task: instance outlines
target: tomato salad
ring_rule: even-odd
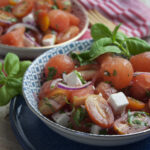
[[[69,0],[4,0],[0,0],[0,43],[3,44],[11,46],[22,47],[31,47],[50,46],[56,44],[62,43],[71,39],[77,35],[80,31],[79,27],[80,19],[72,13],[72,2]]]
[[[133,54],[129,46],[127,47],[127,40],[130,40],[130,47],[132,42],[132,40],[146,44],[146,42],[136,38],[129,38],[121,33],[117,32],[119,26],[111,33],[108,28],[101,24],[97,24],[92,27],[92,36],[94,40],[90,50],[79,52],[74,52],[68,55],[60,54],[53,57],[47,62],[44,69],[45,81],[40,89],[38,107],[41,113],[55,122],[62,125],[75,130],[96,134],[127,134],[139,132],[150,128],[150,72],[149,68],[150,62],[150,52],[142,52],[142,49],[139,54]],[[110,33],[110,37],[102,34],[98,36],[94,34],[105,30]],[[125,45],[119,45],[124,36],[126,40]],[[146,45],[142,47],[146,50]],[[107,46],[103,44],[107,42]]]

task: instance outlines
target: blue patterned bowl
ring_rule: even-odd
[[[55,55],[60,54],[66,54],[70,52],[75,50],[80,51],[86,50],[90,48],[92,43],[92,40],[86,40],[84,41],[78,41],[65,46],[55,48],[48,51],[44,53],[36,59],[35,60],[31,65],[26,72],[24,76],[23,83],[23,94],[25,99],[28,106],[31,110],[36,115],[51,129],[58,133],[59,134],[72,140],[87,144],[103,146],[114,146],[127,144],[135,142],[143,139],[149,136],[150,136],[150,129],[140,132],[132,134],[124,135],[99,135],[81,132],[73,130],[70,129],[62,126],[50,120],[41,114],[39,110],[38,111],[37,98],[41,86],[41,82],[43,77],[43,72],[44,66],[49,59]],[[31,121],[33,120],[28,120]]]

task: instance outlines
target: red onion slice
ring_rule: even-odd
[[[29,29],[39,33],[39,31],[35,26],[23,23],[19,23],[15,24],[11,26],[8,28],[6,33],[10,32],[15,29],[21,27],[25,27]]]
[[[34,38],[27,33],[24,33],[25,37],[24,41],[26,46],[28,47],[32,47],[37,46],[35,47],[40,47],[40,46],[34,39]]]
[[[59,89],[60,88],[67,90],[79,90],[87,87],[93,83],[90,81],[85,84],[81,86],[69,86],[62,83],[58,83],[57,85]]]
[[[150,75],[150,73],[148,72],[134,72],[133,76],[141,75],[144,74],[142,75],[146,74],[144,75]]]
[[[62,79],[60,78],[53,80],[51,84],[51,88],[55,87],[58,83],[62,81]]]

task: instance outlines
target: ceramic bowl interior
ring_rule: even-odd
[[[91,47],[92,41],[93,40],[85,40],[83,41],[77,41],[70,44],[62,47],[58,47],[48,51],[43,54],[36,59],[35,60],[27,70],[24,76],[23,83],[23,94],[25,99],[28,106],[31,110],[36,115],[49,127],[53,130],[62,135],[69,138],[70,139],[83,143],[95,145],[108,146],[112,146],[128,144],[133,142],[138,141],[147,137],[150,135],[150,129],[140,132],[132,134],[124,135],[98,135],[76,131],[62,126],[48,119],[44,116],[42,115],[38,109],[38,104],[37,106],[38,100],[38,94],[41,86],[41,82],[43,77],[43,72],[44,66],[49,59],[54,56],[58,54],[67,54],[73,51],[80,51],[87,50]]]
[[[78,35],[71,39],[63,43],[58,44],[51,46],[34,47],[29,48],[25,47],[21,47],[21,48],[19,47],[9,46],[1,44],[0,45],[0,55],[4,55],[8,53],[8,52],[12,52],[16,54],[21,58],[26,58],[24,59],[30,58],[28,59],[32,58],[31,59],[35,58],[41,54],[42,53],[50,49],[51,48],[62,46],[70,43],[71,42],[75,41],[81,38],[82,36],[86,31],[88,27],[89,23],[88,17],[86,11],[82,5],[78,2],[76,1],[78,0],[71,0],[72,2],[72,13],[76,15],[78,18],[79,16],[80,22],[79,26],[80,30],[80,33]]]

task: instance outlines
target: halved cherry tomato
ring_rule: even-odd
[[[75,106],[84,105],[85,103],[86,98],[91,94],[95,93],[94,92],[93,86],[91,86],[93,85],[89,86],[86,88],[79,90],[75,90],[70,93],[70,100]]]
[[[150,73],[143,72],[143,73],[133,77],[132,83],[130,88],[130,92],[131,96],[137,99],[138,99],[142,100],[146,98],[148,99],[150,96]]]
[[[101,93],[103,97],[107,100],[111,94],[115,93],[118,91],[116,89],[109,84],[104,82],[100,82],[96,87],[95,92],[95,94],[97,94]]]
[[[126,134],[135,133],[141,131],[142,131],[149,128],[150,126],[150,117],[143,113],[144,112],[133,111],[135,112],[130,112],[130,116],[127,114],[123,115],[121,118],[117,119],[114,123],[114,130],[119,134]]]
[[[69,56],[61,54],[60,54],[58,55],[57,55],[51,58],[50,59],[45,66],[44,72],[45,72],[46,77],[48,77],[49,70],[47,69],[50,67],[54,67],[57,71],[57,73],[55,77],[59,77],[63,72],[69,73],[70,72],[74,69],[75,66],[73,61]]]
[[[18,3],[22,1],[23,0],[9,0],[9,4],[13,6],[17,5]]]
[[[129,103],[127,107],[129,109],[133,111],[140,110],[141,110],[145,107],[145,103],[142,102],[133,98],[129,97],[127,97]]]
[[[0,37],[0,40],[2,44],[11,45],[9,46],[23,47],[24,45],[24,36],[25,28],[23,27],[19,28],[18,28],[12,31],[7,33]]]
[[[35,11],[36,12],[37,10],[37,14],[39,10],[43,10],[48,12],[49,11],[53,8],[52,7],[54,4],[53,0],[36,0],[35,3],[35,7],[34,5]]]
[[[73,14],[69,13],[68,13],[70,20],[70,25],[73,25],[78,26],[80,22],[80,19]]]
[[[98,72],[95,70],[82,70],[84,71],[79,71],[84,80],[88,81],[91,80],[92,80],[93,76],[96,76],[94,75]]]
[[[38,12],[36,16],[36,21],[38,25],[43,32],[47,31],[50,25],[50,21],[48,13],[44,10],[42,10]]]
[[[130,61],[133,67],[135,72],[137,71],[144,72],[150,72],[150,66],[149,68],[150,64],[150,52],[145,52],[140,54],[139,54],[131,57]]]
[[[86,64],[88,65],[83,65],[76,68],[77,71],[92,70],[98,70],[100,68],[99,65],[95,64]]]
[[[49,98],[47,98],[45,96],[45,98],[39,101],[38,106],[39,109],[42,114],[47,116],[50,115],[55,112],[62,108],[66,103],[66,96],[62,94],[60,94],[53,97]]]
[[[59,9],[69,12],[71,11],[72,4],[70,0],[56,0],[56,3]]]
[[[62,43],[71,39],[76,36],[79,32],[79,28],[76,26],[70,26],[67,30],[58,34],[56,42],[58,43]]]
[[[0,7],[4,7],[8,5],[9,5],[9,0],[0,0]]]
[[[25,16],[31,12],[34,5],[34,2],[31,0],[24,0],[22,1],[16,5],[13,9],[13,13],[16,17],[21,18]]]
[[[121,89],[126,87],[129,86],[130,83],[133,77],[133,69],[131,63],[126,59],[120,57],[114,56],[116,57],[109,57],[109,58],[104,60],[101,65],[100,72],[101,76],[105,82],[106,81],[111,82],[113,86],[117,89]]]
[[[4,27],[12,24],[17,22],[17,18],[12,14],[8,12],[0,10],[0,26],[3,26]]]
[[[55,30],[60,32],[64,31],[69,28],[70,24],[70,20],[67,13],[61,10],[52,10],[49,12],[49,16],[51,24],[50,23],[51,28],[55,29]]]
[[[87,110],[90,117],[92,121],[98,125],[103,128],[109,128],[113,125],[114,121],[114,116],[111,108],[108,104],[106,100],[102,97],[98,95],[89,95],[86,100],[85,102],[86,110]]]

